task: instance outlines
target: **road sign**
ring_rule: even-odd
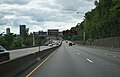
[[[77,31],[73,30],[65,30],[67,31],[63,31],[63,35],[76,35],[77,33]]]

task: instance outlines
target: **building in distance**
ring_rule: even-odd
[[[6,34],[10,34],[10,28],[7,28],[6,30]]]
[[[63,30],[63,35],[76,35],[77,33],[77,31],[75,30],[65,30],[64,32]]]
[[[59,29],[48,29],[48,34],[47,39],[50,40],[61,40],[63,38],[61,36],[63,35],[62,32],[59,32]]]
[[[59,34],[59,29],[48,29],[48,36],[58,36]]]
[[[47,36],[47,32],[40,31],[38,32],[39,36]]]
[[[20,35],[23,35],[24,32],[26,32],[26,25],[20,25]]]
[[[35,32],[35,35],[42,36],[47,36],[47,32],[41,31],[37,31],[39,32]]]

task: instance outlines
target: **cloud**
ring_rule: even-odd
[[[14,22],[13,25],[17,26],[25,24],[24,25],[32,26],[33,25],[40,25],[41,23],[42,22],[38,22],[33,20],[29,17],[25,16],[20,17],[22,16],[18,17],[17,17],[11,21]]]
[[[0,18],[0,25],[4,25],[8,23],[7,22],[6,20],[2,18],[1,20]]]
[[[90,2],[96,1],[94,0],[84,0]]]
[[[50,27],[48,28],[53,28],[66,29],[76,25],[77,23],[82,21],[85,13],[86,12],[90,10],[95,7],[94,4],[94,0],[0,0],[0,25],[8,25],[15,29],[16,27],[17,29],[20,24],[24,24],[26,25],[30,28],[32,28],[33,29],[29,29],[32,31],[36,29],[43,29],[40,27],[42,27],[46,26],[46,30],[49,24]],[[38,26],[34,29],[33,27],[37,26],[35,25],[41,25],[39,26]],[[76,13],[79,12],[78,14]]]
[[[0,14],[0,25],[4,25],[8,22],[7,21],[4,17],[4,16]]]
[[[5,9],[0,9],[0,14],[4,16],[7,15],[13,15],[15,13],[11,10]]]
[[[55,10],[53,10],[49,9],[51,10],[39,9],[29,9],[27,10],[23,11],[25,10],[20,10],[19,13],[23,16],[27,16],[32,18],[30,19],[37,21],[38,22],[51,21],[58,21],[56,22],[60,21],[64,21],[62,20],[66,21],[71,20],[73,18],[70,14],[68,17],[68,14],[62,14],[61,11]]]
[[[0,4],[16,4],[23,5],[27,4],[32,0],[0,0]]]
[[[93,4],[94,0],[56,0],[56,3],[62,6],[62,10],[74,12],[78,11],[83,12],[85,12],[93,8],[94,6],[94,2]]]

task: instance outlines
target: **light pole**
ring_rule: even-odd
[[[84,33],[83,31],[83,40],[85,46],[86,35],[85,31]]]
[[[86,35],[85,30],[83,33],[83,42],[85,46]],[[86,14],[83,12],[77,12],[77,14]]]
[[[35,32],[33,32],[33,46],[35,46]]]
[[[40,42],[41,44],[40,39],[40,35],[39,38],[39,52],[40,50]]]

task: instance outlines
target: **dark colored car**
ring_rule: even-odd
[[[44,46],[48,46],[49,44],[50,43],[46,43],[45,45],[44,43]]]
[[[69,43],[69,46],[72,46],[72,43]]]
[[[72,44],[75,45],[75,43]]]
[[[0,45],[0,62],[5,61],[10,59],[10,55],[9,57],[10,54],[7,50]]]

